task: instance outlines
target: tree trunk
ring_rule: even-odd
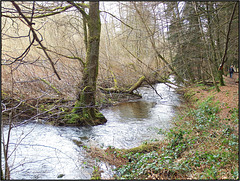
[[[145,76],[141,76],[143,77],[139,78],[139,80],[133,85],[132,86],[128,91],[130,94],[134,92],[133,91],[137,89],[137,88],[141,86],[141,85],[145,79]]]
[[[1,166],[1,180],[4,180],[3,171]]]
[[[211,62],[210,53],[208,52],[206,52],[207,58],[206,57],[207,61],[207,64],[209,68],[211,77],[212,77],[213,82],[215,87],[218,93],[220,90],[218,86],[215,78],[213,72]],[[204,42],[205,49],[206,51],[208,50],[207,46],[209,43],[208,44],[207,39],[204,35],[203,31],[203,27],[199,16],[198,15],[197,9],[198,10],[196,2],[194,3],[195,5],[195,9],[194,7],[196,15],[198,18],[198,22],[199,26]],[[208,8],[208,4],[206,1],[206,5]],[[209,23],[209,18],[207,24],[208,22],[208,26],[210,22]]]
[[[231,29],[231,26],[235,11],[238,3],[236,2],[233,8],[233,9],[229,22],[228,27],[226,40],[225,47],[224,55],[223,55],[221,64],[220,65],[218,71],[218,75],[220,80],[220,84],[223,85],[224,85],[223,78],[223,68],[224,64],[226,61],[228,49],[229,37]]]
[[[145,76],[143,76],[139,78],[137,82],[133,84],[130,88],[126,90],[115,85],[114,87],[108,88],[99,87],[100,89],[101,90],[106,92],[107,93],[125,93],[130,94],[137,95],[139,94],[134,94],[133,91],[140,87],[145,80],[146,80]]]
[[[101,27],[99,7],[99,2],[90,2],[89,11],[89,15],[87,21],[88,30],[87,49],[86,62],[84,67],[83,74],[82,82],[78,85],[77,96],[77,100],[74,107],[73,112],[75,116],[73,116],[74,120],[68,120],[72,123],[83,125],[93,125],[100,124],[107,121],[104,117],[97,109],[95,105],[96,82],[98,74],[99,52],[100,37]]]

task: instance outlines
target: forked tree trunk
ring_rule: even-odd
[[[73,112],[75,114],[75,121],[81,125],[87,125],[85,124],[92,125],[101,124],[102,122],[106,122],[106,120],[101,113],[100,114],[95,106],[96,83],[98,74],[99,52],[100,37],[101,27],[99,7],[99,2],[90,2],[89,11],[89,15],[87,21],[88,30],[87,49],[86,61],[83,72],[83,78],[77,89],[77,100]]]

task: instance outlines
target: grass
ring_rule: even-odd
[[[227,120],[221,120],[218,115],[221,110],[218,102],[213,101],[213,96],[209,96],[208,98],[202,101],[197,101],[197,108],[192,108],[175,118],[175,127],[168,132],[164,132],[166,139],[156,149],[156,144],[154,150],[149,149],[142,150],[139,152],[122,152],[124,157],[129,160],[126,164],[121,166],[116,169],[118,175],[115,176],[116,179],[238,179],[238,139],[239,139],[237,131],[227,123],[238,125],[238,109],[235,108],[231,109],[231,118]]]

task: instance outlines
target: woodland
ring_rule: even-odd
[[[101,109],[118,103],[136,99],[142,96],[135,90],[144,85],[152,86],[156,83],[163,83],[171,87],[176,86],[180,94],[184,90],[185,99],[193,96],[187,91],[193,86],[200,85],[217,93],[221,92],[221,87],[227,86],[225,77],[229,76],[229,67],[233,65],[236,73],[238,70],[239,63],[238,46],[239,19],[238,15],[239,2],[235,1],[174,1],[125,1],[102,1],[98,2],[78,1],[1,1],[1,37],[2,41],[1,58],[1,127],[8,130],[8,137],[2,136],[1,143],[4,168],[1,164],[1,179],[10,179],[11,173],[8,161],[9,153],[8,149],[11,130],[15,127],[37,119],[44,120],[47,124],[57,126],[92,126],[104,124],[108,121],[100,111]],[[150,169],[142,174],[134,175],[132,166],[128,176],[126,174],[121,178],[134,179],[154,179],[153,175],[161,172],[163,179],[184,178],[190,178],[182,168],[175,172],[158,169]],[[232,167],[220,167],[232,175],[227,178],[236,178],[236,165]],[[180,133],[170,132],[174,138],[183,136],[181,130]],[[131,150],[123,153],[133,157],[136,151]],[[200,178],[213,178],[217,175],[209,172],[208,176]],[[173,75],[176,81],[170,81],[169,76]],[[232,129],[235,136],[237,131]],[[226,178],[221,175],[217,178]],[[100,179],[96,175],[94,179]],[[110,149],[109,154],[114,152]],[[212,166],[206,167],[211,170]],[[173,151],[177,152],[175,146]],[[156,147],[151,145],[151,149]],[[97,175],[99,170],[95,170]],[[120,171],[124,175],[124,171]]]

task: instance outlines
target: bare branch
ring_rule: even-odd
[[[52,9],[47,10],[51,12],[49,13],[47,13],[33,16],[29,17],[31,16],[26,16],[26,18],[30,18],[32,17],[34,19],[38,18],[42,18],[51,16],[62,13],[63,12],[73,7],[72,5],[69,5],[64,7],[59,7]],[[12,18],[19,18],[22,16],[18,17],[20,16],[11,16],[4,14],[2,14],[3,17]],[[60,10],[55,12],[54,12],[55,10]],[[40,11],[39,9],[38,11]]]
[[[119,21],[123,24],[132,29],[134,29],[134,28],[124,22],[120,19],[114,15],[106,11],[99,11],[102,12],[106,13],[110,15]]]
[[[25,17],[20,8],[13,0],[12,3],[18,12],[21,17],[25,20],[33,34],[34,39],[36,39],[36,40],[42,48],[46,56],[49,60],[53,69],[54,73],[55,73],[59,80],[61,80],[61,79],[56,70],[54,66],[54,64],[50,57],[45,49],[46,49],[42,44],[37,35],[33,27],[32,26],[32,22],[31,22]]]
[[[87,7],[88,6],[82,6],[82,4],[78,3],[75,3],[71,1],[67,1],[68,3],[75,7],[76,7],[77,11],[78,9],[80,13],[81,11],[81,13],[84,17],[84,18],[88,19],[88,15],[87,14],[84,10],[83,8]],[[82,7],[80,7],[81,5]]]
[[[232,14],[229,21],[228,30],[226,40],[224,55],[223,55],[221,64],[220,65],[219,70],[222,70],[223,66],[226,61],[227,52],[228,48],[229,38],[231,27],[232,22],[235,11],[238,3],[236,2],[233,9]]]
[[[63,55],[63,54],[56,52],[52,50],[50,50],[46,48],[45,47],[45,51],[48,51],[60,56],[70,59],[72,59],[79,60],[82,66],[84,67],[85,65],[85,61],[84,63],[83,59],[79,58],[81,57],[71,56]],[[41,47],[37,47],[41,49],[43,48]]]

